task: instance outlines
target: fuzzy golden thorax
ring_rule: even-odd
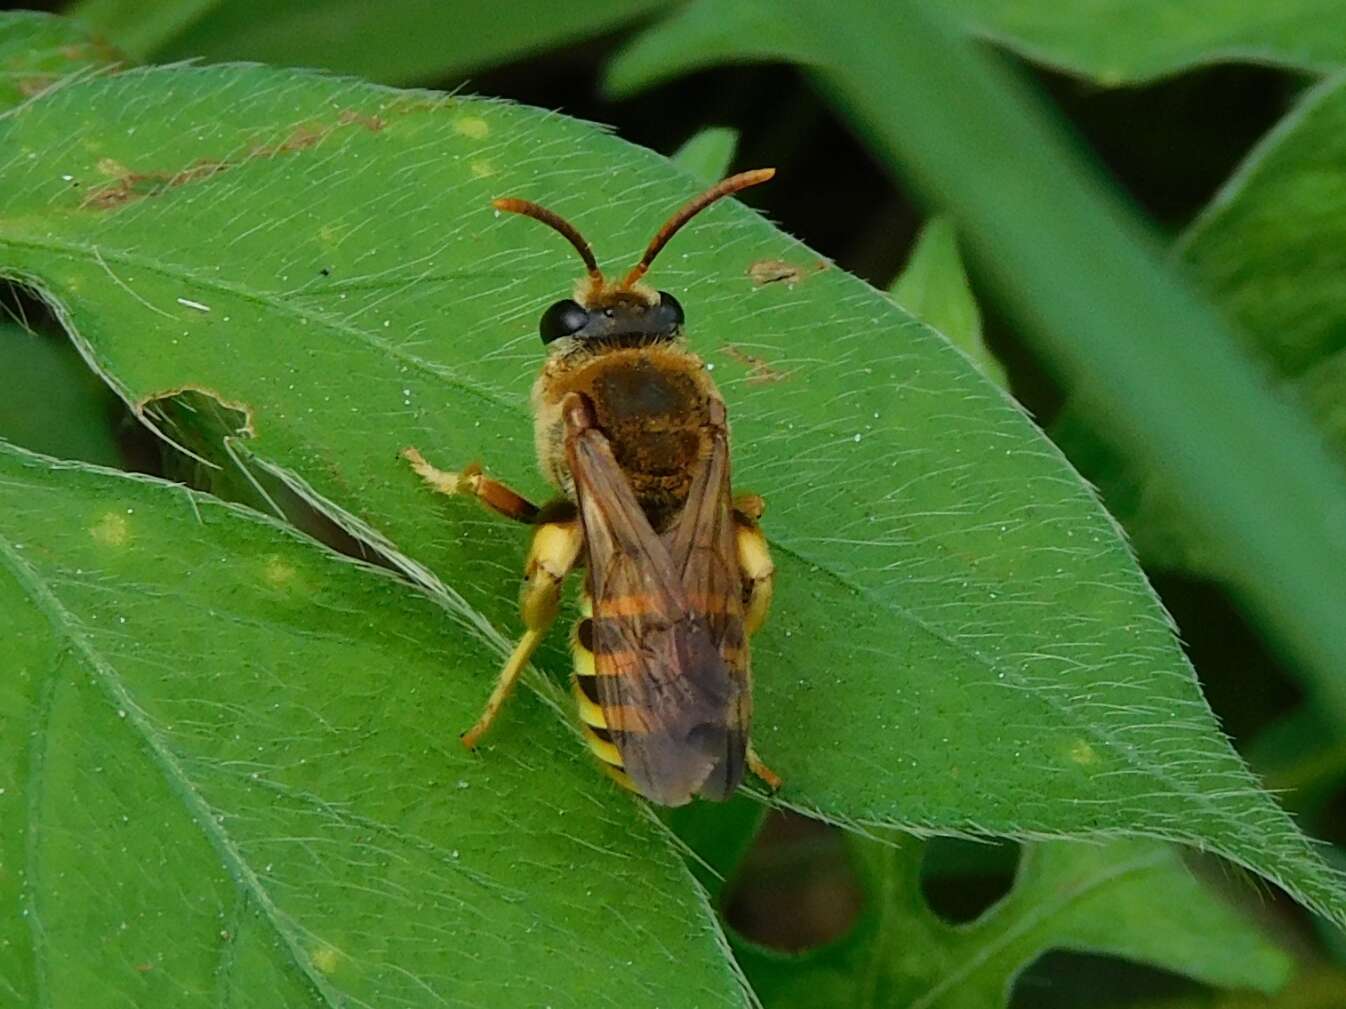
[[[570,393],[582,393],[592,405],[598,427],[603,431],[638,500],[654,528],[662,531],[684,505],[696,465],[707,449],[709,404],[722,399],[701,359],[688,349],[680,333],[657,337],[627,332],[591,340],[559,340],[532,389],[536,444],[541,474],[572,500],[575,488],[567,464],[562,404]]]

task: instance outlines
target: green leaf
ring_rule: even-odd
[[[1276,1009],[1339,1009],[1342,991],[1346,989],[1346,975],[1337,970],[1317,965],[1301,972],[1278,995],[1272,1003],[1264,996],[1248,993],[1203,993],[1187,997],[1167,998],[1138,1004],[1138,1009],[1268,1009],[1272,1006]]]
[[[94,40],[75,23],[43,13],[25,11],[0,14],[0,114],[52,86],[63,79],[93,71],[120,61],[119,55],[108,46]]]
[[[1108,86],[1133,84],[1218,62],[1268,64],[1319,72],[1346,66],[1346,14],[1338,0],[1281,0],[1275,3],[1250,3],[1240,0],[1092,0],[1058,5],[1045,0],[945,0],[943,7],[964,22],[971,33],[984,36],[1035,61],[1088,77]]]
[[[1237,327],[1245,349],[1262,364],[1284,396],[1304,406],[1338,460],[1346,460],[1346,362],[1342,338],[1346,322],[1346,77],[1337,75],[1306,93],[1290,114],[1254,149],[1206,210],[1180,239],[1175,254]],[[1076,407],[1069,410],[1058,426],[1071,457],[1104,488],[1111,506],[1127,524],[1145,557],[1158,566],[1185,569],[1238,584],[1246,573],[1218,549],[1202,523],[1191,521],[1179,508],[1177,495],[1158,470],[1133,464]],[[1339,668],[1323,669],[1295,667],[1334,724],[1346,726],[1346,705]]]
[[[981,315],[959,254],[953,222],[948,217],[935,217],[924,226],[905,268],[890,288],[890,292],[899,305],[941,333],[968,355],[981,371],[1003,388],[1008,385],[1003,367],[990,352],[983,339]]]
[[[1205,524],[1227,570],[1238,569],[1237,594],[1272,642],[1313,671],[1334,705],[1346,711],[1346,681],[1339,676],[1340,655],[1346,654],[1346,612],[1336,602],[1346,595],[1346,480],[1306,417],[1269,391],[1215,311],[1159,262],[1144,226],[1080,155],[1068,136],[1012,77],[915,0],[872,6],[872,19],[839,22],[820,0],[792,0],[789,6],[828,58],[823,87],[895,170],[900,166],[931,199],[957,213],[964,242],[1007,311],[1094,415],[1105,419],[1130,456],[1166,475],[1188,520]],[[985,165],[997,165],[997,185],[986,185]],[[1231,446],[1238,446],[1240,467],[1229,466]]]
[[[221,0],[81,0],[68,11],[70,17],[89,27],[102,36],[114,39],[122,49],[143,60],[215,9],[222,5]]]
[[[732,163],[738,140],[738,132],[732,128],[722,127],[711,127],[700,131],[692,137],[673,154],[671,160],[679,167],[707,185],[713,184],[726,176]]]
[[[969,34],[986,38],[1037,62],[1087,77],[1107,86],[1134,84],[1216,62],[1271,64],[1324,73],[1346,66],[1346,16],[1338,0],[1294,0],[1273,4],[1248,3],[1243,0],[1092,0],[1063,5],[1041,0],[948,0],[939,6]],[[809,67],[826,64],[813,36],[798,29],[780,6],[767,0],[740,0],[729,6],[713,0],[691,0],[630,41],[609,66],[604,87],[612,95],[625,96],[700,68],[744,62],[790,62]],[[880,16],[863,0],[836,0],[831,9],[836,20],[863,25]]]
[[[973,923],[955,926],[939,918],[923,900],[919,877],[922,847],[916,840],[897,838],[888,843],[856,837],[852,846],[869,895],[861,919],[844,939],[820,951],[790,958],[736,941],[741,962],[768,1009],[901,1006],[911,1009],[1002,1009],[1017,975],[1050,949],[1114,955],[1173,971],[1215,986],[1279,990],[1291,976],[1292,960],[1195,878],[1172,847],[1144,840],[1091,845],[1058,842],[1026,845],[1013,890]]]
[[[1340,726],[1310,704],[1304,704],[1262,729],[1249,746],[1249,761],[1264,774],[1268,786],[1285,796],[1285,801],[1303,822],[1318,822],[1331,808],[1331,804],[1346,782],[1346,742]]]
[[[1339,881],[1253,779],[1219,733],[1166,618],[1107,515],[1039,431],[939,335],[912,321],[883,294],[833,268],[791,284],[754,284],[753,263],[817,257],[740,206],[717,204],[683,232],[656,267],[657,282],[687,305],[691,340],[713,367],[734,421],[736,482],[766,495],[778,576],[775,615],[754,645],[757,747],[787,781],[781,800],[836,820],[1036,836],[1158,835],[1207,847],[1255,869],[1338,920],[1345,918]],[[0,166],[0,267],[31,277],[62,310],[75,339],[127,401],[146,414],[192,387],[245,414],[251,434],[236,452],[289,484],[424,585],[467,627],[513,633],[525,535],[466,501],[433,498],[397,457],[411,443],[448,467],[481,458],[492,473],[537,497],[546,492],[534,469],[527,393],[543,357],[534,329],[539,311],[572,285],[579,265],[556,235],[489,207],[503,193],[539,200],[575,221],[611,267],[633,261],[669,210],[690,194],[687,177],[664,161],[593,127],[542,111],[260,68],[141,70],[53,92],[0,123],[0,145],[46,151],[61,137],[61,163],[86,185],[74,193],[39,159]],[[440,667],[479,700],[488,693],[497,656],[477,651]],[[531,738],[507,714],[485,760],[529,761]],[[561,630],[539,664],[563,676]],[[469,720],[466,709],[442,712],[446,739]]]
[[[1343,380],[1343,333],[1346,329],[1346,76],[1336,76],[1306,93],[1291,113],[1256,147],[1213,201],[1182,237],[1177,248],[1199,281],[1237,323],[1248,345],[1309,407],[1339,454],[1346,455],[1346,418],[1339,393]]]
[[[388,0],[374,5],[358,0],[190,0],[185,4],[169,0],[87,0],[77,8],[77,15],[140,55],[165,60],[200,58],[217,61],[244,60],[319,67],[391,83],[417,82],[455,75],[606,33],[669,5],[669,0],[586,0],[582,3],[556,3],[549,0],[515,0],[506,7],[476,3],[446,3],[441,0]]]
[[[765,817],[767,807],[741,792],[723,805],[695,803],[662,812],[662,818],[685,846],[691,857],[691,868],[713,896],[718,894],[723,883],[731,877],[749,849]]]
[[[459,674],[491,654],[481,635],[400,580],[319,549],[312,541],[218,499],[159,482],[62,465],[0,445],[0,634],[6,658],[0,696],[0,990],[13,1005],[549,1005],[740,1006],[748,1003],[704,898],[657,823],[595,772],[548,705],[526,694],[509,711],[514,744],[468,755],[453,732],[482,702],[479,679]],[[620,923],[622,942],[604,941],[601,930]]]
[[[710,0],[691,0],[634,38],[611,61],[605,73],[603,88],[611,97],[624,97],[695,70],[735,63],[768,62],[788,62],[809,66],[817,61],[816,49],[788,16],[781,17],[779,8],[766,0],[743,0],[727,5]]]

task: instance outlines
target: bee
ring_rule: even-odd
[[[439,493],[472,495],[496,512],[534,527],[520,600],[524,629],[478,721],[461,736],[467,748],[474,748],[495,719],[525,665],[557,616],[564,578],[579,566],[586,571],[579,618],[572,634],[572,689],[586,743],[617,782],[658,804],[678,807],[695,796],[724,801],[736,791],[747,767],[774,790],[781,782],[751,748],[750,636],[762,626],[771,600],[774,568],[759,523],[765,504],[757,495],[732,496],[726,406],[702,360],[686,346],[684,311],[676,299],[641,282],[654,259],[681,227],[711,203],[773,177],[773,168],[732,175],[679,208],[657,232],[638,263],[618,283],[606,280],[588,243],[570,223],[542,206],[515,198],[494,200],[495,209],[527,216],[558,231],[577,251],[586,269],[571,298],[553,303],[540,317],[539,332],[549,355],[531,391],[539,468],[561,497],[540,508],[474,465],[457,472],[438,471],[412,447],[402,453],[417,473]]]

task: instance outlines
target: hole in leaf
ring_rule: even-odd
[[[4,378],[4,395],[0,397],[0,437],[18,446],[58,458],[79,460],[117,468],[140,469],[136,464],[142,455],[136,424],[124,404],[86,364],[51,309],[35,292],[15,282],[0,282],[0,356]]]
[[[1194,1000],[1211,989],[1192,980],[1156,967],[1107,956],[1068,951],[1048,951],[1020,974],[1013,987],[1008,1009],[1104,1009],[1139,1004],[1148,1005],[1158,1000],[1192,999],[1192,1005],[1206,1005]]]
[[[0,397],[0,439],[57,458],[77,460],[162,477],[278,517],[338,551],[370,563],[392,566],[381,554],[356,539],[273,474],[249,460],[242,446],[253,432],[248,410],[204,389],[182,388],[151,397],[141,405],[143,423],[82,356],[54,311],[36,291],[16,281],[0,280],[0,371],[5,377],[5,395]]]
[[[989,842],[937,837],[927,842],[920,868],[921,889],[927,904],[939,917],[952,924],[961,924],[974,921],[1007,895],[1012,888],[1021,852],[1019,844],[1006,841]]]
[[[841,830],[798,814],[773,812],[767,819],[728,890],[724,904],[727,922],[748,940],[773,949],[797,953],[823,945],[844,935],[854,924],[860,912],[863,898],[860,884],[849,859]]]
[[[391,567],[381,554],[354,537],[269,470],[249,459],[245,443],[253,434],[253,422],[246,405],[228,402],[210,390],[188,387],[151,397],[141,406],[147,421],[172,442],[162,444],[162,476],[281,519],[339,552],[364,561]]]

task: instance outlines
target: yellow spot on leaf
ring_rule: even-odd
[[[472,161],[469,165],[470,170],[475,177],[482,178],[489,177],[495,173],[495,169],[490,161],[482,159]]]
[[[1089,765],[1098,762],[1098,754],[1090,744],[1084,740],[1078,739],[1071,744],[1069,751],[1070,760],[1081,765]]]
[[[295,568],[277,555],[273,555],[266,559],[263,572],[266,582],[275,587],[280,588],[288,587],[294,580],[297,573]]]
[[[471,139],[480,140],[486,138],[490,132],[490,128],[487,122],[482,118],[473,116],[464,116],[456,119],[453,124],[456,131],[461,135]]]
[[[90,534],[95,541],[106,546],[119,547],[124,546],[130,541],[130,527],[125,515],[115,512],[107,512],[90,529]]]
[[[338,966],[340,955],[339,951],[330,945],[322,945],[313,951],[311,955],[311,961],[315,968],[325,974],[331,974],[335,972]]]

